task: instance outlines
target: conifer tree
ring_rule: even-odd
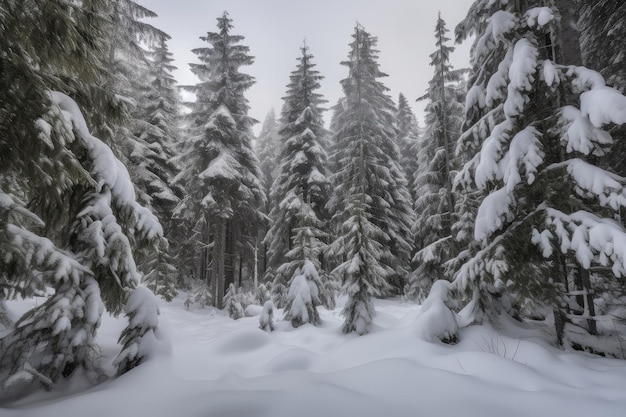
[[[293,327],[298,327],[304,324],[309,323],[316,325],[320,324],[321,320],[316,308],[320,303],[319,298],[319,290],[320,278],[312,262],[306,260],[294,273],[291,281],[287,298],[288,300],[285,310],[286,311],[285,320],[290,321]]]
[[[251,64],[254,60],[248,53],[248,47],[238,44],[243,40],[242,36],[232,34],[232,21],[226,12],[217,19],[218,32],[210,32],[201,39],[210,45],[192,50],[200,59],[200,64],[191,64],[192,71],[200,78],[200,83],[188,88],[197,96],[189,115],[190,133],[183,146],[183,152],[179,159],[182,170],[177,179],[185,189],[186,196],[177,209],[176,215],[185,221],[189,239],[195,239],[197,250],[186,254],[185,260],[191,261],[195,266],[197,277],[208,282],[210,272],[216,305],[222,309],[225,290],[230,283],[235,283],[237,260],[251,253],[256,241],[257,231],[264,218],[261,211],[264,203],[260,177],[259,163],[251,148],[251,126],[255,121],[248,116],[248,103],[243,93],[255,82],[252,77],[239,71],[240,67]],[[238,269],[241,274],[241,262]]]
[[[398,103],[395,117],[395,121],[398,132],[396,141],[400,156],[400,163],[407,176],[408,190],[413,191],[415,179],[414,176],[418,168],[418,155],[419,125],[406,97],[400,92],[398,99]],[[415,201],[415,196],[412,192],[412,200]]]
[[[104,309],[116,314],[124,306],[128,294],[137,284],[140,277],[134,259],[135,242],[158,244],[163,231],[155,217],[136,202],[132,184],[126,169],[103,142],[91,135],[77,102],[59,91],[72,92],[94,115],[106,99],[90,95],[100,90],[107,73],[102,71],[100,54],[105,43],[101,35],[106,22],[99,3],[52,0],[43,7],[39,2],[11,0],[4,5],[0,17],[0,25],[4,28],[0,65],[4,71],[0,83],[3,99],[0,103],[0,159],[0,246],[4,255],[0,261],[0,298],[47,296],[46,300],[19,319],[13,330],[0,340],[0,380],[5,388],[12,389],[35,383],[50,387],[62,377],[69,377],[78,368],[92,377],[99,373],[96,333]],[[51,34],[45,30],[50,25],[54,25],[55,31]]]
[[[386,92],[387,88],[377,79],[386,75],[380,71],[377,61],[376,39],[358,25],[355,29],[347,62],[343,62],[349,69],[349,76],[342,81],[344,96],[335,111],[333,140],[339,169],[334,175],[335,192],[329,203],[330,211],[334,213],[334,223],[338,225],[337,238],[330,247],[330,254],[343,261],[334,271],[344,281],[344,290],[349,297],[343,312],[345,319],[343,331],[364,334],[370,330],[374,311],[371,297],[392,294],[404,285],[408,272],[411,247],[410,222],[412,212],[405,174],[399,163],[398,149],[394,142],[397,132],[394,126],[395,107]]]
[[[554,311],[557,339],[563,342],[565,314],[573,304],[567,302],[567,293],[580,291],[587,296],[577,299],[581,309],[572,312],[584,316],[576,323],[585,324],[590,333],[596,333],[590,273],[591,265],[610,266],[612,273],[607,279],[625,274],[626,246],[619,244],[626,236],[623,228],[612,219],[617,211],[626,204],[625,179],[602,169],[595,162],[606,153],[613,140],[603,126],[626,123],[626,98],[616,90],[606,86],[601,74],[581,66],[576,33],[572,26],[572,4],[559,1],[547,8],[538,2],[512,3],[477,1],[471,7],[467,17],[457,28],[458,36],[478,33],[472,56],[473,72],[467,100],[465,131],[459,140],[466,148],[479,149],[457,176],[457,182],[470,189],[483,190],[486,196],[479,204],[473,235],[480,244],[480,250],[459,269],[454,285],[473,290],[477,306],[484,312],[508,311],[514,314],[521,313],[520,306],[529,301],[550,306]]]
[[[415,238],[415,255],[412,262],[417,266],[409,285],[408,292],[413,297],[425,297],[435,279],[444,279],[443,263],[451,257],[452,246],[451,237],[451,227],[455,220],[455,196],[452,189],[452,173],[455,169],[454,146],[459,136],[463,113],[461,101],[464,97],[464,93],[460,91],[459,84],[463,71],[453,69],[450,63],[450,54],[454,51],[453,47],[447,45],[448,39],[445,22],[439,13],[435,29],[436,49],[431,55],[431,65],[434,69],[434,75],[429,84],[427,93],[419,99],[428,101],[426,108],[425,131],[420,141],[418,160],[418,168],[415,174],[414,193],[416,197],[414,208],[417,215],[413,227]]]
[[[280,149],[276,178],[271,189],[271,199],[274,205],[269,215],[272,223],[265,240],[268,247],[268,264],[275,273],[272,289],[274,293],[276,305],[280,308],[285,306],[288,286],[297,268],[301,268],[305,261],[310,261],[324,278],[325,274],[322,268],[323,254],[326,248],[328,214],[326,208],[330,193],[330,186],[327,177],[327,156],[324,148],[326,131],[323,125],[322,113],[323,97],[318,92],[322,77],[316,69],[307,47],[303,46],[297,67],[291,74],[290,81],[281,116]],[[325,299],[333,298],[330,294]]]
[[[264,189],[266,197],[266,206],[265,213],[269,214],[271,207],[270,191],[275,178],[275,171],[279,156],[280,146],[279,132],[280,128],[276,116],[274,109],[271,109],[263,121],[260,133],[255,142],[255,150],[260,162]]]
[[[174,257],[171,255],[177,247],[176,243],[177,237],[171,222],[174,209],[180,200],[181,191],[170,186],[177,170],[172,160],[180,133],[178,129],[178,110],[179,102],[175,79],[171,73],[174,69],[172,55],[167,46],[168,36],[163,35],[156,46],[151,47],[149,64],[146,83],[141,88],[137,102],[138,114],[142,122],[138,124],[135,135],[146,145],[142,157],[137,161],[141,169],[145,174],[136,181],[138,187],[145,191],[146,204],[160,220],[170,244],[164,246],[157,251],[149,251],[145,256],[139,268],[145,272],[144,283],[157,294],[169,301],[176,295],[176,270]]]
[[[276,167],[278,162],[280,142],[279,133],[279,126],[274,109],[271,109],[264,120],[259,135],[256,140],[254,148],[260,162],[265,203],[263,213],[269,216],[273,203],[270,196],[271,192],[271,188],[275,178]],[[265,225],[259,232],[256,248],[257,267],[255,279],[258,279],[257,275],[263,276],[267,273],[269,277],[273,276],[273,271],[268,268],[268,245],[264,240],[270,225]]]

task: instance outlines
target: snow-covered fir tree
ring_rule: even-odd
[[[259,159],[261,169],[263,189],[265,197],[265,204],[263,213],[269,216],[272,206],[272,201],[270,195],[272,185],[274,181],[276,168],[278,161],[280,143],[279,134],[279,126],[274,109],[271,109],[263,121],[260,132],[254,143],[254,149]],[[264,240],[270,224],[268,224],[259,231],[257,246],[257,266],[255,279],[259,280],[257,275],[262,276],[267,272],[272,276],[272,271],[268,269],[268,257],[267,253],[268,245]]]
[[[226,12],[217,19],[218,32],[210,32],[201,39],[210,45],[192,50],[198,57],[200,63],[191,65],[192,70],[200,79],[200,83],[187,88],[197,96],[189,115],[189,135],[184,141],[182,154],[178,159],[182,170],[175,180],[184,187],[186,195],[177,208],[175,214],[186,228],[188,238],[194,245],[182,258],[186,264],[193,265],[195,276],[203,281],[211,282],[217,307],[222,309],[225,290],[230,283],[234,283],[238,271],[241,277],[243,261],[252,261],[258,229],[264,220],[262,210],[264,199],[260,177],[259,163],[251,148],[251,127],[254,121],[248,114],[248,102],[243,93],[255,82],[252,77],[239,71],[240,67],[251,64],[254,60],[248,53],[248,47],[240,44],[242,36],[232,34],[232,21]]]
[[[603,266],[605,280],[613,280],[625,274],[626,250],[624,228],[613,219],[626,202],[625,179],[600,167],[597,162],[610,150],[614,138],[603,127],[626,123],[626,97],[607,85],[599,73],[582,67],[572,3],[557,1],[547,6],[539,1],[514,2],[481,0],[473,3],[466,18],[456,29],[460,39],[473,33],[477,35],[472,54],[473,72],[467,98],[465,130],[460,139],[467,149],[478,150],[457,176],[456,181],[470,190],[482,190],[486,196],[480,202],[474,228],[474,236],[480,245],[478,252],[462,266],[455,279],[455,288],[472,289],[478,312],[522,314],[528,302],[549,306],[554,311],[557,339],[564,341],[564,320],[585,326],[590,333],[596,332],[592,283],[601,277],[591,272],[592,266]],[[583,295],[568,301],[570,293]]]
[[[304,324],[309,323],[316,325],[320,324],[321,320],[316,308],[320,303],[319,298],[319,292],[320,278],[314,264],[310,261],[306,260],[294,273],[290,285],[287,297],[287,304],[285,308],[285,320],[290,321],[293,327],[298,327]]]
[[[407,176],[407,182],[409,190],[413,190],[415,181],[414,176],[418,168],[418,157],[417,157],[419,134],[420,128],[416,117],[411,108],[407,99],[404,94],[400,93],[398,98],[398,102],[395,117],[395,123],[398,130],[396,141],[400,156],[400,163]],[[412,200],[415,201],[415,196],[412,192]]]
[[[395,108],[386,87],[377,79],[386,75],[380,71],[377,61],[376,39],[358,25],[355,29],[347,61],[341,63],[349,68],[349,76],[341,82],[344,96],[335,109],[333,136],[338,170],[333,176],[335,192],[329,203],[329,209],[334,215],[333,221],[338,227],[336,239],[328,252],[342,263],[333,271],[344,281],[344,290],[349,297],[343,312],[345,319],[343,331],[364,334],[370,330],[374,311],[371,297],[396,293],[404,286],[409,270],[409,260],[411,249],[410,221],[413,214],[405,174],[399,163],[398,149],[394,141],[397,134],[394,123]]]
[[[132,293],[129,298],[125,308],[125,314],[128,319],[128,325],[122,333],[119,339],[119,343],[122,344],[122,350],[114,362],[117,368],[118,375],[125,373],[134,368],[153,355],[162,341],[163,336],[159,334],[159,330],[158,326],[160,313],[158,305],[158,301],[152,291],[145,287],[140,285]]]
[[[156,218],[136,202],[132,184],[126,169],[103,142],[91,135],[77,103],[59,90],[74,92],[92,113],[97,113],[102,99],[82,96],[98,91],[104,76],[99,55],[104,42],[100,36],[106,22],[90,7],[68,2],[48,2],[45,8],[37,2],[10,1],[4,4],[0,19],[4,29],[0,57],[3,75],[0,87],[3,97],[0,106],[3,120],[11,119],[11,123],[1,123],[0,157],[0,244],[3,254],[0,264],[0,298],[47,296],[44,302],[26,313],[0,342],[0,379],[6,389],[20,389],[25,385],[40,383],[47,387],[78,371],[95,377],[99,372],[96,333],[104,308],[113,313],[121,311],[128,295],[140,279],[133,256],[134,242],[158,243],[163,231]],[[42,22],[54,23],[55,31],[52,37]],[[68,45],[72,45],[72,54],[66,53]]]
[[[419,142],[418,167],[415,176],[414,188],[416,217],[413,226],[413,231],[415,238],[415,255],[412,261],[416,267],[407,291],[411,297],[422,298],[427,294],[433,281],[444,278],[443,264],[450,258],[453,247],[451,240],[451,227],[455,220],[455,206],[456,198],[452,188],[452,174],[455,170],[454,147],[459,136],[463,117],[463,106],[464,92],[458,87],[464,70],[454,70],[450,63],[450,55],[455,49],[448,45],[447,28],[444,20],[439,13],[435,28],[436,49],[431,55],[431,65],[434,69],[434,77],[430,80],[427,92],[420,100],[429,100],[426,106],[425,131]]]
[[[271,109],[266,116],[262,124],[260,132],[254,144],[254,148],[259,160],[261,168],[264,190],[266,197],[266,214],[269,214],[271,202],[270,196],[271,188],[275,178],[275,172],[280,150],[280,142],[279,133],[280,127],[274,109]]]
[[[240,300],[239,293],[237,289],[233,283],[231,283],[228,288],[224,297],[224,308],[228,313],[229,317],[236,320],[244,316],[244,307]]]
[[[327,229],[328,214],[326,208],[330,193],[330,186],[327,176],[327,157],[325,149],[325,137],[327,133],[323,125],[322,106],[325,101],[319,92],[321,76],[315,66],[307,46],[303,46],[297,67],[291,74],[281,116],[280,142],[279,155],[275,180],[271,188],[271,199],[273,206],[270,215],[272,224],[264,240],[268,246],[268,265],[274,274],[272,288],[276,304],[280,309],[286,305],[287,289],[296,269],[301,268],[305,261],[311,262],[323,277],[327,276],[322,267],[323,257],[328,237]],[[332,294],[324,298],[332,304]]]
[[[268,332],[272,332],[274,329],[273,319],[274,313],[274,305],[271,300],[267,300],[264,304],[261,314],[259,318],[259,328],[264,331]]]
[[[157,251],[150,251],[146,254],[140,268],[145,272],[144,283],[157,294],[169,301],[175,296],[177,271],[174,258],[171,254],[176,247],[176,238],[180,236],[173,229],[171,222],[173,211],[179,200],[180,191],[169,186],[178,170],[172,161],[180,134],[178,128],[179,108],[179,98],[172,72],[177,68],[172,65],[173,57],[167,46],[168,36],[164,35],[149,51],[148,81],[140,89],[140,95],[137,99],[137,112],[143,122],[138,124],[136,134],[142,142],[148,144],[138,162],[144,174],[136,183],[139,188],[145,191],[146,204],[160,220],[170,244]]]

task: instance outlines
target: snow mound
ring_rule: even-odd
[[[416,332],[421,339],[428,342],[442,341],[445,343],[456,343],[459,332],[459,327],[454,313],[447,307],[448,293],[450,286],[450,281],[439,280],[434,283],[428,296],[422,306],[421,311],[415,322],[415,326]]]
[[[262,348],[271,342],[271,336],[259,329],[247,329],[243,330],[237,331],[226,336],[218,343],[215,352],[221,354],[235,354],[248,353]]]

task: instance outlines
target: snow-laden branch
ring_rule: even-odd
[[[102,191],[106,187],[111,190],[111,194],[115,204],[124,209],[129,209],[136,217],[135,229],[139,232],[141,236],[150,240],[163,235],[163,230],[157,218],[146,208],[137,203],[133,184],[127,169],[114,155],[110,148],[99,139],[91,135],[87,126],[85,119],[76,102],[68,96],[60,92],[52,91],[50,95],[51,101],[61,109],[67,121],[72,124],[77,139],[81,140],[88,151],[92,162],[92,174],[98,182],[98,191]]]
[[[562,253],[573,252],[577,260],[583,268],[589,269],[592,263],[611,267],[613,273],[618,277],[626,276],[626,232],[622,226],[612,219],[602,218],[585,211],[578,211],[571,214],[567,214],[553,208],[546,208],[545,230],[538,229],[533,233],[535,237],[532,242],[543,248],[544,257],[551,254],[544,249],[548,241],[559,245]]]

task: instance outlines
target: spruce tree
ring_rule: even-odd
[[[257,232],[264,218],[261,212],[264,202],[260,177],[259,163],[251,148],[251,126],[255,121],[247,115],[249,106],[244,94],[254,81],[252,77],[239,71],[240,67],[251,64],[254,60],[248,53],[249,48],[241,44],[242,36],[232,34],[232,21],[226,12],[217,19],[218,32],[210,32],[202,38],[209,46],[192,50],[200,59],[200,64],[191,64],[192,70],[201,81],[188,89],[197,96],[188,116],[190,134],[183,144],[183,151],[179,159],[182,172],[176,177],[185,190],[186,195],[177,209],[176,215],[185,222],[189,240],[195,240],[196,249],[182,258],[195,266],[197,277],[204,281],[212,280],[215,301],[218,308],[222,309],[225,290],[230,283],[235,283],[236,271],[242,272],[242,262],[235,262],[251,254],[256,242]]]
[[[137,202],[127,170],[104,143],[92,135],[76,101],[60,91],[72,92],[94,114],[105,100],[90,94],[99,91],[106,73],[102,71],[100,54],[105,43],[101,35],[106,23],[98,2],[78,3],[54,0],[44,5],[29,1],[8,1],[0,14],[0,24],[4,29],[0,65],[3,69],[0,86],[4,98],[0,104],[0,159],[0,245],[4,254],[0,262],[0,298],[46,296],[46,300],[19,319],[13,330],[0,340],[0,379],[6,389],[18,389],[37,382],[48,387],[79,369],[94,377],[99,373],[98,348],[95,339],[103,309],[117,314],[123,307],[129,293],[141,278],[132,255],[138,242],[158,244],[163,231],[155,217]],[[56,32],[50,33],[44,29],[53,24]]]
[[[335,110],[333,139],[338,163],[338,171],[333,175],[335,192],[329,203],[329,210],[334,213],[334,223],[338,225],[337,238],[330,247],[330,254],[343,261],[334,271],[344,281],[344,290],[349,297],[343,312],[345,319],[343,331],[364,334],[370,331],[374,310],[371,297],[392,294],[401,289],[408,274],[411,247],[410,222],[412,212],[405,174],[399,163],[398,149],[394,141],[397,134],[394,124],[395,107],[386,92],[387,88],[377,79],[386,75],[380,71],[377,61],[376,39],[358,25],[355,29],[347,62],[343,62],[349,69],[349,76],[342,81],[344,96]]]
[[[485,196],[480,203],[473,233],[481,248],[460,268],[454,285],[473,290],[477,306],[482,312],[523,314],[523,306],[530,302],[550,306],[554,311],[557,339],[563,342],[566,313],[581,314],[581,319],[572,321],[585,325],[590,333],[596,332],[590,270],[593,265],[609,266],[612,272],[605,278],[612,279],[625,274],[626,247],[618,243],[626,237],[623,227],[611,219],[626,202],[625,179],[599,167],[597,162],[607,151],[614,140],[603,126],[626,123],[626,99],[617,90],[607,87],[601,75],[580,65],[580,51],[572,21],[572,5],[566,2],[557,2],[549,7],[533,2],[503,4],[477,0],[457,30],[459,37],[478,32],[472,56],[473,72],[467,101],[465,130],[460,139],[466,149],[479,149],[457,176],[457,182],[471,190],[483,190]],[[581,305],[577,309],[566,299],[571,291],[587,295],[573,300]]]
[[[167,47],[168,36],[164,35],[155,46],[151,47],[149,56],[150,60],[145,84],[141,87],[137,103],[137,113],[142,121],[136,128],[135,136],[147,145],[137,163],[145,175],[141,176],[136,183],[139,189],[145,190],[146,204],[160,220],[170,244],[164,246],[157,251],[151,251],[145,254],[140,267],[145,273],[144,282],[152,291],[169,301],[176,295],[176,272],[175,261],[172,255],[177,247],[176,242],[178,236],[171,223],[173,212],[180,199],[181,190],[170,185],[178,169],[172,161],[180,134],[178,127],[179,98],[172,72],[176,67],[172,66],[173,58]]]
[[[256,140],[254,148],[260,162],[264,189],[266,197],[266,204],[265,213],[269,214],[271,207],[270,193],[275,176],[276,165],[278,161],[280,149],[280,144],[279,133],[280,127],[274,109],[271,109],[263,121],[260,132]]]
[[[256,140],[254,148],[260,162],[265,203],[263,213],[268,216],[274,204],[270,197],[272,185],[274,181],[276,168],[278,162],[280,141],[279,136],[279,126],[274,109],[271,109],[264,119],[260,132]],[[269,224],[260,229],[256,246],[256,251],[257,267],[255,273],[255,282],[258,282],[258,276],[262,276],[265,278],[273,276],[274,272],[268,265],[268,245],[264,240],[269,228]]]
[[[327,157],[325,149],[325,137],[327,133],[323,125],[322,106],[325,102],[318,92],[322,77],[316,69],[307,47],[303,46],[297,67],[291,74],[290,81],[281,116],[280,147],[276,177],[271,189],[271,199],[273,206],[270,215],[272,224],[265,238],[268,249],[268,265],[275,273],[272,289],[274,293],[276,305],[280,308],[285,306],[288,286],[297,268],[301,268],[305,261],[311,261],[324,280],[326,275],[322,267],[323,261],[323,253],[326,248],[328,214],[326,208],[330,193],[330,186],[327,176]],[[325,298],[331,303],[332,294]]]
[[[429,100],[426,108],[425,131],[420,141],[418,160],[418,168],[415,174],[414,193],[416,197],[414,206],[416,217],[413,226],[413,232],[415,236],[415,255],[412,261],[416,267],[407,291],[412,297],[423,298],[428,292],[433,281],[444,278],[443,263],[451,257],[453,246],[451,240],[452,225],[455,221],[455,208],[456,198],[452,188],[452,174],[455,170],[454,147],[459,136],[462,121],[464,92],[460,91],[459,84],[463,70],[454,70],[450,63],[450,55],[455,49],[448,44],[447,30],[445,22],[439,13],[435,29],[436,49],[431,55],[431,65],[434,69],[434,77],[430,80],[427,92],[420,100]]]
[[[411,192],[413,202],[416,197],[413,193],[415,179],[414,176],[418,168],[418,157],[419,125],[406,97],[401,92],[399,95],[395,118],[395,123],[398,130],[396,141],[400,155],[400,163],[407,176],[408,187]]]

